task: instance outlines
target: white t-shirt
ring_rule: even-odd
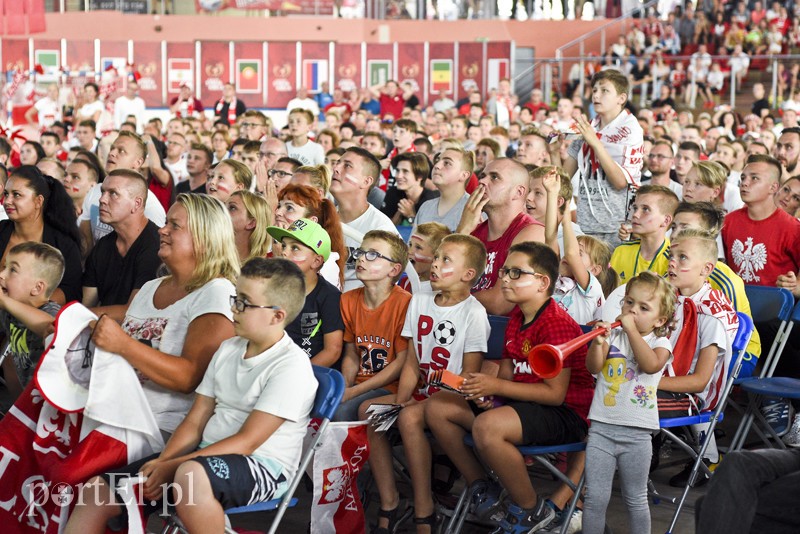
[[[174,184],[177,184],[186,180],[189,179],[189,175],[185,156],[183,156],[175,163],[170,163],[165,159],[163,162],[165,166],[170,172],[173,178]]]
[[[164,353],[179,357],[182,352],[190,323],[195,319],[205,314],[219,314],[232,321],[232,315],[229,299],[235,292],[235,287],[229,280],[221,278],[213,279],[200,288],[164,309],[158,309],[153,302],[154,293],[165,278],[159,278],[145,283],[131,302],[122,327],[128,335]],[[157,384],[139,373],[140,381],[153,413],[160,429],[172,433],[183,419],[191,406],[194,394],[184,394],[169,390]]]
[[[318,274],[341,291],[342,289],[342,284],[340,280],[340,269],[338,264],[339,254],[336,252],[331,252],[328,259],[325,261]]]
[[[572,278],[559,276],[552,298],[580,325],[585,325],[592,321],[597,310],[603,306],[605,299],[601,285],[595,276],[589,272],[590,280],[585,292]]]
[[[119,128],[126,120],[129,115],[133,115],[136,117],[137,129],[141,129],[144,122],[145,103],[143,99],[139,97],[135,97],[131,99],[124,95],[116,99],[114,105],[114,123],[116,128]]]
[[[195,392],[216,400],[214,412],[204,428],[201,447],[216,443],[237,433],[252,411],[256,410],[276,416],[285,420],[268,439],[256,448],[252,456],[268,467],[273,467],[268,460],[277,460],[283,467],[282,473],[290,480],[297,469],[318,384],[314,376],[308,355],[284,332],[282,339],[266,351],[250,358],[243,358],[249,341],[240,337],[234,337],[222,343],[210,362],[203,379]]]
[[[742,208],[744,204],[741,198],[740,190],[738,184],[734,184],[726,181],[724,197],[723,208],[728,214],[736,210]]]
[[[295,147],[291,141],[286,142],[287,153],[289,157],[296,159],[304,165],[319,165],[324,163],[325,159],[325,152],[323,148],[320,144],[309,140],[306,144],[300,147]]]
[[[102,191],[99,184],[92,187],[87,194],[83,203],[83,210],[81,214],[78,218],[78,225],[83,221],[89,221],[91,225],[93,238],[95,242],[113,231],[111,226],[99,220],[99,204]],[[160,228],[166,223],[166,212],[161,204],[152,192],[149,189],[144,212],[146,217]]]
[[[621,327],[613,329],[609,337],[609,352],[603,365],[602,372],[596,375],[597,380],[589,415],[590,420],[616,425],[635,427],[654,430],[659,428],[659,419],[657,407],[657,389],[663,369],[651,374],[640,373],[629,339]],[[653,332],[643,337],[650,349],[665,348],[670,352],[669,362],[672,358],[672,345],[667,338],[657,336]]]
[[[105,106],[103,102],[99,100],[96,100],[93,102],[85,104],[78,110],[78,114],[89,119],[93,119],[93,115],[97,112],[102,112],[105,110]]]
[[[435,302],[436,293],[415,293],[410,301],[401,335],[409,339],[409,344],[414,346],[419,364],[420,376],[423,387],[415,393],[428,398],[439,389],[428,385],[428,373],[442,368],[459,375],[462,371],[464,353],[473,352],[486,353],[490,327],[486,310],[473,295],[453,306],[445,307],[438,306]]]
[[[61,109],[58,102],[48,97],[44,97],[36,102],[34,106],[37,110],[39,126],[46,128],[49,128],[54,122],[62,120],[62,116]]]
[[[361,234],[365,234],[371,230],[384,230],[400,235],[396,227],[388,217],[372,205],[368,205],[367,209],[360,217],[346,224]],[[356,277],[355,268],[355,260],[352,255],[352,251],[360,247],[361,242],[354,239],[345,233],[345,244],[348,250],[348,258],[346,263],[345,274],[344,292],[360,287],[363,285]]]

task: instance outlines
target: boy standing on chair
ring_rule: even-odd
[[[302,272],[290,260],[253,258],[243,266],[231,301],[236,337],[224,341],[213,357],[197,390],[194,404],[161,453],[132,464],[119,472],[146,476],[142,489],[146,503],[145,514],[161,508],[150,504],[151,500],[162,500],[164,488],[172,484],[181,488],[180,496],[192,495],[193,500],[180,499],[176,501],[177,514],[189,532],[223,532],[225,528],[224,510],[279,498],[285,493],[297,469],[317,387],[308,355],[293,342],[283,328],[299,313],[304,301],[305,284]],[[83,488],[82,497],[65,527],[68,534],[105,532],[107,522],[122,514],[122,508],[111,489],[107,475],[92,478]]]
[[[717,243],[713,235],[701,230],[686,229],[673,236],[667,278],[678,292],[675,320],[676,328],[670,336],[674,356],[658,386],[658,407],[661,418],[692,415],[702,410],[712,410],[719,401],[731,361],[731,347],[738,328],[738,318],[730,302],[721,291],[711,288],[708,278],[714,270],[717,260]],[[690,462],[685,470],[671,479],[669,484],[675,487],[684,487],[694,462]],[[716,445],[713,440],[705,453],[706,464],[711,464],[720,461]],[[691,430],[697,435],[708,425],[694,425]],[[701,475],[698,485],[704,484],[708,480]]]
[[[484,519],[500,507],[499,499],[502,487],[508,491],[503,518],[495,533],[525,533],[544,528],[554,520],[556,512],[533,489],[519,445],[556,445],[583,441],[587,432],[587,418],[594,388],[593,381],[585,366],[587,347],[581,347],[566,357],[562,371],[553,379],[542,379],[531,370],[527,359],[531,349],[540,344],[558,345],[581,335],[580,326],[551,298],[558,275],[559,257],[545,244],[526,242],[511,247],[498,279],[504,298],[515,304],[506,331],[506,341],[498,377],[477,373],[470,374],[461,387],[468,397],[436,395],[429,400],[425,412],[427,425],[470,486],[473,512]],[[472,431],[478,454],[497,476],[500,485],[491,481],[475,454],[463,441],[465,434]],[[572,465],[567,474],[576,480],[581,476],[582,462],[576,472]],[[505,405],[494,408],[494,398],[504,398]]]

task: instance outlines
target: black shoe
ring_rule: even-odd
[[[687,485],[692,469],[694,465],[694,461],[693,461],[686,464],[685,468],[679,473],[672,477],[669,481],[669,485],[672,487],[682,488]],[[699,469],[693,487],[700,487],[706,484],[710,477],[701,469]],[[703,459],[703,461],[707,467],[711,466],[710,460]]]

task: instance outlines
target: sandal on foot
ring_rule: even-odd
[[[425,525],[429,526],[432,533],[435,532],[439,522],[439,517],[435,512],[429,516],[423,517],[414,517],[413,521],[415,525]]]
[[[371,534],[394,534],[399,524],[399,520],[404,516],[400,512],[400,502],[396,507],[391,510],[378,509],[378,517],[388,519],[388,525],[385,527],[381,527],[377,525],[371,530]]]

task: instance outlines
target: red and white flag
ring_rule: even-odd
[[[72,505],[80,490],[80,485],[93,476],[124,465],[159,450],[163,445],[158,429],[133,369],[119,356],[101,351],[88,344],[89,335],[88,322],[95,315],[79,304],[75,303],[62,309],[56,319],[56,329],[36,371],[36,380],[30,383],[0,424],[0,528],[4,534],[57,533],[63,531]]]
[[[309,467],[309,474],[312,478],[314,489],[311,518],[311,534],[321,533],[354,534],[365,532],[365,522],[363,509],[356,483],[358,475],[368,459],[369,449],[367,438],[367,422],[335,422],[328,425],[317,449],[312,463]],[[308,431],[307,441],[316,434],[317,428],[312,421]]]

